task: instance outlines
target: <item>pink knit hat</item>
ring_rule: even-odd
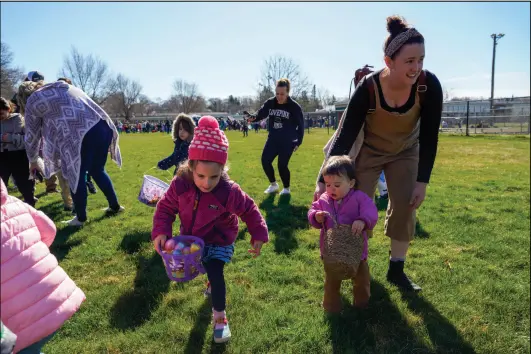
[[[204,116],[198,121],[198,126],[194,131],[194,136],[189,148],[189,160],[199,160],[216,162],[224,165],[227,161],[229,144],[224,132],[219,129],[219,125],[215,117],[209,116]]]

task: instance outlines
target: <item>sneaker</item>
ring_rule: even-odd
[[[290,188],[284,188],[280,193],[280,195],[287,195],[291,193],[290,190]]]
[[[46,193],[49,194],[59,193],[58,189],[54,188],[55,189],[48,189],[47,188]]]
[[[79,221],[77,217],[77,216],[73,218],[75,219],[64,221],[63,220],[62,224],[66,224],[67,226],[78,227],[82,227],[84,224],[84,222]]]
[[[211,295],[211,289],[210,282],[207,282],[206,286],[207,286],[203,293],[205,298],[209,298]]]
[[[106,215],[113,215],[121,213],[125,211],[125,208],[122,206],[121,206],[116,210],[111,209],[113,208],[107,207],[108,208],[103,208],[102,211],[104,211]]]
[[[274,193],[278,191],[279,189],[279,187],[277,183],[273,183],[275,184],[270,184],[270,186],[263,192],[266,194]]]
[[[226,317],[222,317],[214,320],[214,335],[213,333],[214,342],[219,344],[221,343],[225,343],[230,340],[231,336],[231,334],[227,318]]]
[[[87,188],[89,192],[89,193],[94,194],[98,193],[97,192],[97,190],[92,181],[87,181],[86,184]]]

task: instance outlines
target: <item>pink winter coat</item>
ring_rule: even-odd
[[[43,213],[22,202],[17,198],[9,196],[2,180],[1,185],[1,256],[0,260],[1,284],[0,302],[1,310],[1,320],[17,337],[15,352],[24,348],[55,332],[78,310],[81,304],[85,299],[85,295],[59,266],[56,258],[50,252],[49,247],[55,238],[56,230],[54,223]]]
[[[320,247],[321,253],[323,252],[324,238],[327,229],[334,227],[334,220],[330,217],[325,217],[324,227],[316,221],[315,214],[319,211],[327,212],[336,218],[339,224],[352,225],[355,221],[360,220],[364,222],[366,226],[363,232],[364,243],[364,247],[361,260],[366,260],[368,256],[368,246],[366,230],[372,230],[376,224],[378,219],[378,211],[373,200],[361,191],[352,189],[343,199],[339,204],[324,192],[317,201],[313,202],[308,214],[308,219],[311,225],[316,228],[321,229],[320,238]]]

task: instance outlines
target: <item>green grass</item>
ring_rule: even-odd
[[[322,148],[328,137],[324,128],[307,134],[302,149],[294,155],[291,163],[293,195],[290,200],[263,196],[267,184],[260,163],[260,156],[267,134],[250,132],[246,140],[234,131],[228,134],[230,145],[230,175],[259,205],[269,225],[271,240],[257,260],[247,254],[249,236],[242,224],[233,262],[225,269],[228,291],[228,314],[234,339],[223,347],[211,343],[210,303],[203,298],[204,276],[182,285],[170,282],[149,240],[154,210],[136,201],[143,173],[172,151],[172,142],[167,135],[121,135],[124,165],[121,171],[111,161],[107,165],[126,213],[113,218],[104,218],[101,209],[106,206],[102,192],[88,198],[89,217],[92,221],[79,231],[60,228],[52,248],[62,266],[88,297],[80,310],[44,349],[48,353],[430,353],[529,353],[530,269],[530,184],[530,137],[443,136],[426,201],[419,213],[418,235],[410,250],[407,267],[410,276],[425,288],[419,295],[402,294],[385,281],[389,241],[383,234],[383,206],[374,237],[370,242],[369,259],[373,276],[370,308],[362,312],[351,308],[350,282],[345,282],[342,291],[347,306],[342,316],[325,317],[320,306],[323,293],[323,273],[318,250],[318,230],[308,228],[306,213],[312,197],[316,173],[322,162]],[[67,218],[58,195],[43,196],[37,205],[57,222]],[[163,177],[165,173],[151,171],[156,176]]]

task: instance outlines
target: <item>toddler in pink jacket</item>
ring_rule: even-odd
[[[59,266],[56,258],[50,252],[49,247],[55,238],[56,230],[54,223],[43,213],[9,195],[3,181],[1,181],[1,252],[0,267],[1,291],[0,296],[1,320],[17,337],[14,353],[40,353],[41,348],[53,335],[78,309],[85,299],[85,295]]]
[[[363,238],[363,251],[357,273],[353,277],[353,292],[355,307],[365,307],[368,303],[370,296],[370,274],[367,262],[368,252],[368,246],[366,230],[372,230],[376,224],[378,217],[378,211],[372,199],[363,192],[355,189],[354,168],[351,159],[347,156],[333,156],[327,162],[322,171],[325,183],[326,191],[312,205],[308,213],[308,220],[313,227],[321,229],[320,238],[320,249],[322,254],[326,230],[334,227],[334,219],[340,224],[352,225],[353,233]],[[342,280],[334,278],[334,274],[329,273],[325,266],[325,280],[323,306],[326,312],[337,312],[341,311],[340,289]]]

